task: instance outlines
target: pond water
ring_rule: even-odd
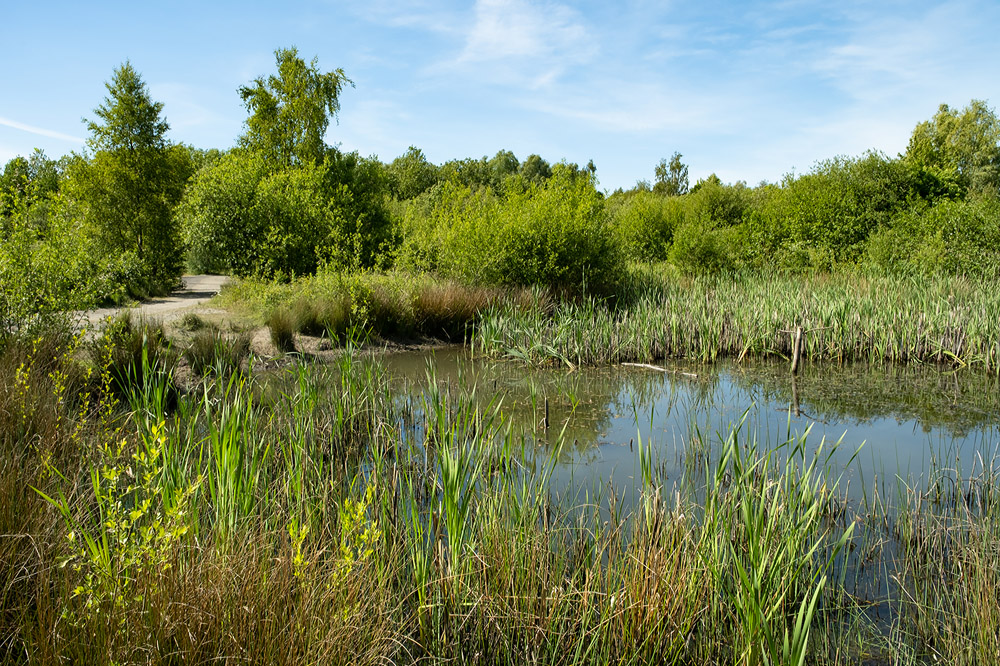
[[[953,469],[965,475],[1000,465],[1000,399],[996,380],[975,372],[924,366],[890,367],[807,365],[793,378],[786,363],[721,362],[708,365],[673,362],[659,365],[666,372],[631,366],[588,368],[529,368],[517,362],[473,358],[465,348],[455,347],[428,352],[392,354],[380,358],[405,393],[423,392],[432,380],[443,391],[475,386],[478,401],[497,404],[538,461],[546,458],[561,441],[552,488],[584,498],[613,491],[619,496],[628,495],[639,473],[639,442],[649,452],[662,480],[678,479],[692,468],[684,460],[698,451],[709,459],[719,450],[718,442],[741,422],[740,440],[766,448],[808,431],[807,450],[836,445],[830,461],[832,471],[843,474],[840,488],[855,498],[897,479],[920,486],[932,469]]]

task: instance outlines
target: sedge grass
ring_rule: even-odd
[[[576,365],[683,358],[709,362],[718,358],[792,357],[792,334],[798,326],[805,330],[803,355],[805,359],[876,363],[932,363],[975,367],[994,375],[1000,374],[1000,285],[994,281],[975,281],[959,277],[938,277],[917,281],[895,277],[846,274],[815,276],[749,275],[685,278],[641,272],[612,304],[592,297],[558,304],[552,313],[496,307],[481,318],[473,345],[480,353],[516,357],[536,362],[567,361]]]
[[[0,507],[0,517],[19,540],[2,538],[3,660],[9,663],[194,663],[234,661],[277,663],[672,663],[677,664],[854,663],[871,654],[894,660],[905,654],[957,656],[961,663],[990,663],[989,638],[996,635],[997,478],[990,462],[976,476],[908,490],[900,518],[881,508],[872,525],[896,526],[904,557],[892,567],[903,584],[892,599],[898,648],[869,639],[863,615],[839,575],[858,541],[830,508],[843,501],[824,454],[807,437],[771,444],[728,433],[698,438],[719,449],[683,485],[670,485],[644,453],[638,502],[623,510],[613,495],[588,504],[568,504],[554,497],[550,480],[560,448],[540,449],[512,429],[499,404],[482,406],[475,384],[433,385],[413,400],[394,393],[380,364],[359,362],[348,350],[334,366],[293,366],[277,376],[215,375],[172,405],[162,397],[168,380],[145,368],[129,402],[112,404],[114,439],[101,434],[100,406],[86,413],[64,401],[46,398],[32,430],[6,442],[0,492],[13,501],[24,497],[22,516]],[[58,396],[49,372],[21,372],[32,396]],[[96,555],[71,546],[106,529],[110,515],[116,524]],[[3,389],[4,405],[18,405],[15,371]],[[115,578],[97,576],[88,593],[87,575],[106,570],[105,562],[117,563]],[[41,362],[23,355],[0,361],[0,369]],[[937,486],[951,488],[936,505],[924,499]],[[127,491],[108,494],[108,478],[120,479]],[[931,593],[941,576],[952,585]],[[50,507],[31,487],[56,500]]]

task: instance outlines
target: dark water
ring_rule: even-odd
[[[740,440],[765,448],[808,431],[807,450],[834,448],[829,469],[842,476],[840,488],[856,498],[873,489],[875,482],[922,484],[932,470],[951,469],[966,475],[1000,464],[1000,398],[996,381],[975,372],[927,367],[888,367],[808,365],[793,379],[785,363],[660,364],[669,372],[622,366],[595,368],[526,368],[521,363],[472,358],[463,347],[430,352],[389,355],[381,358],[406,391],[419,392],[433,379],[441,391],[475,387],[479,402],[497,401],[515,430],[542,459],[561,441],[553,485],[582,496],[614,488],[618,495],[634,487],[639,471],[639,442],[647,449],[662,481],[692,473],[684,459],[702,451],[711,459],[720,439],[741,423]],[[548,429],[544,421],[548,403]]]

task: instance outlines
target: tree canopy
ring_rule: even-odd
[[[669,196],[677,196],[687,193],[689,188],[688,167],[681,162],[682,154],[675,152],[668,163],[666,159],[662,159],[655,168],[655,180],[654,191]]]
[[[180,275],[183,251],[177,227],[174,223],[172,209],[180,198],[190,165],[185,153],[171,150],[165,134],[170,127],[161,114],[163,103],[153,102],[140,75],[128,61],[114,71],[111,81],[106,84],[108,96],[94,111],[96,119],[86,123],[91,135],[87,145],[94,153],[91,161],[79,160],[70,167],[70,190],[85,208],[88,227],[104,251],[128,264],[127,279],[145,283],[144,290],[158,291],[170,287]]]
[[[983,100],[972,100],[968,106],[960,110],[951,109],[947,104],[940,105],[938,111],[930,120],[919,123],[912,133],[906,153],[906,159],[917,166],[935,171],[941,176],[955,178],[961,186],[976,194],[995,196],[1000,192],[1000,120]]]
[[[283,166],[299,164],[320,164],[324,158],[326,145],[324,139],[331,118],[335,118],[340,110],[340,95],[345,84],[354,85],[341,68],[324,73],[319,70],[318,61],[315,57],[308,64],[299,56],[296,47],[275,50],[278,73],[265,77],[258,77],[249,86],[241,86],[238,91],[250,115],[246,122],[246,130],[239,140],[241,146],[260,152],[269,160]]]

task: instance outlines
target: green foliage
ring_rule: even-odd
[[[345,84],[354,85],[341,68],[325,73],[319,70],[316,57],[307,65],[294,48],[275,50],[278,74],[255,79],[251,85],[239,87],[239,93],[250,115],[246,122],[246,131],[240,138],[240,146],[262,154],[268,162],[282,167],[322,163],[326,151],[324,139],[331,117],[335,119],[340,109],[340,95]]]
[[[318,251],[322,263],[337,267],[358,268],[385,268],[391,265],[398,239],[387,205],[391,193],[392,179],[388,169],[375,158],[363,158],[356,152],[346,153],[333,149],[327,150],[325,184],[327,196],[331,197],[338,208],[338,219],[341,225],[337,230],[339,241],[337,245],[329,244]]]
[[[74,214],[72,203],[62,196],[46,197],[43,204],[35,182],[28,182],[19,196],[9,205],[7,217],[0,217],[0,333],[25,326],[33,316],[92,306],[104,299],[121,295],[121,285],[116,284],[109,265],[98,260],[100,253],[80,227],[79,217]],[[0,192],[0,200],[7,196]]]
[[[184,356],[194,373],[200,376],[214,375],[229,376],[241,370],[250,353],[251,333],[246,331],[229,335],[212,328],[201,328],[194,333]]]
[[[686,207],[681,199],[664,197],[647,190],[627,194],[616,195],[607,201],[613,228],[624,250],[630,258],[641,261],[658,261],[666,259],[674,239],[674,234],[685,218]]]
[[[321,252],[340,253],[343,241],[340,231],[344,225],[337,202],[324,196],[325,173],[322,167],[302,166],[297,168],[280,171],[267,176],[258,184],[253,212],[264,226],[262,237],[258,238],[254,248],[255,271],[268,276],[307,274],[315,271]],[[350,196],[344,187],[335,194],[345,198]]]
[[[748,230],[754,262],[759,265],[778,264],[790,268],[798,268],[794,259],[790,265],[782,258],[789,248],[804,247],[818,250],[833,263],[851,263],[860,258],[869,235],[909,207],[913,191],[913,172],[898,160],[891,160],[877,153],[869,153],[858,159],[837,158],[820,163],[812,172],[797,178],[788,178],[781,188],[767,188],[761,201],[748,212]],[[828,269],[830,265],[813,267]]]
[[[167,493],[160,484],[163,467],[162,453],[166,443],[165,426],[161,421],[130,455],[127,451],[129,443],[123,439],[114,446],[105,444],[100,451],[101,463],[90,468],[90,482],[97,510],[93,520],[77,518],[63,493],[54,499],[38,491],[48,502],[58,509],[66,525],[69,552],[64,563],[70,563],[80,580],[72,594],[83,601],[82,614],[69,613],[71,621],[84,622],[95,615],[108,614],[117,619],[120,628],[125,626],[125,610],[142,600],[140,589],[151,589],[137,582],[139,578],[159,578],[171,565],[175,548],[188,531],[187,504],[201,480],[180,491]]]
[[[688,167],[681,162],[682,155],[678,152],[674,152],[669,162],[662,158],[655,168],[655,177],[654,192],[667,196],[679,196],[687,193],[689,188],[688,173]]]
[[[16,206],[26,198],[29,206],[41,209],[39,217],[43,220],[46,210],[44,204],[50,196],[57,195],[62,177],[62,169],[59,163],[48,158],[43,151],[35,149],[30,158],[16,157],[8,161],[0,175],[0,217],[12,215]]]
[[[622,256],[607,220],[603,198],[595,189],[591,177],[583,175],[570,165],[557,165],[550,180],[538,185],[522,181],[522,188],[508,190],[503,198],[488,190],[450,184],[428,194],[427,208],[418,203],[409,209],[404,225],[404,243],[400,255],[401,265],[423,270],[429,270],[477,284],[540,285],[578,289],[584,285],[601,286],[613,284],[622,270]]]
[[[392,189],[394,195],[401,199],[412,199],[431,187],[438,180],[438,168],[427,160],[423,152],[418,148],[410,146],[405,154],[393,160],[388,169],[393,182]]]
[[[197,173],[179,209],[189,250],[189,261],[195,270],[231,273],[242,276],[255,274],[279,278],[313,273],[322,264],[357,267],[371,266],[378,260],[392,230],[383,201],[388,187],[385,173],[377,163],[349,154],[332,153],[324,165],[306,164],[272,172],[262,154],[236,150]]]
[[[106,388],[121,397],[130,397],[143,387],[152,383],[163,384],[171,399],[175,398],[176,388],[173,383],[173,374],[177,359],[171,347],[163,326],[159,322],[134,317],[130,311],[126,310],[114,318],[106,320],[98,338],[90,343],[92,360],[105,376]]]
[[[687,220],[676,229],[673,245],[670,250],[669,260],[685,274],[709,274],[729,271],[736,267],[736,253],[733,246],[734,235],[731,229],[718,229],[712,219],[694,217]]]
[[[189,262],[196,272],[224,272],[228,270],[238,275],[253,273],[258,264],[255,248],[266,233],[266,221],[261,219],[256,212],[257,187],[268,171],[263,156],[252,152],[235,151],[227,154],[195,175],[178,210],[178,215],[182,220],[185,242],[189,249]]]
[[[891,223],[872,236],[867,247],[867,263],[890,272],[921,275],[936,274],[961,274],[990,277],[1000,274],[1000,203],[996,200],[962,201],[945,201],[931,207],[912,210],[895,218]]]
[[[951,109],[947,104],[942,104],[932,119],[918,124],[911,135],[905,159],[915,166],[929,171],[940,179],[956,181],[962,188],[975,194],[994,197],[1000,194],[1000,120],[983,100],[972,100],[968,106],[960,110]]]
[[[530,154],[520,166],[519,173],[528,183],[539,184],[552,177],[553,173],[551,165],[537,154]]]
[[[295,351],[295,335],[297,328],[297,323],[295,318],[289,310],[284,308],[280,308],[273,311],[266,321],[267,325],[270,331],[271,340],[277,350],[282,353],[289,353]]]
[[[109,95],[95,111],[98,120],[87,123],[91,136],[88,146],[95,152],[91,161],[79,160],[71,164],[67,186],[71,197],[80,202],[89,231],[95,238],[102,252],[110,256],[132,257],[139,270],[137,275],[130,276],[142,291],[166,290],[175,285],[180,275],[183,256],[178,226],[173,219],[172,209],[179,200],[192,167],[185,153],[170,150],[166,138],[168,124],[161,118],[162,104],[152,102],[145,84],[129,62],[114,71],[112,80],[106,84]]]

